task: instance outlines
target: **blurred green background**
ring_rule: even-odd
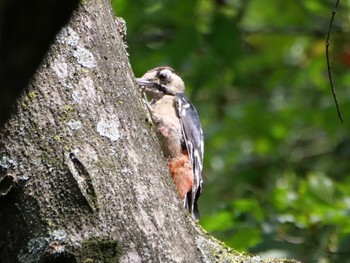
[[[264,257],[290,257],[306,262],[350,262],[350,137],[349,133],[350,113],[350,1],[340,1],[331,36],[331,56],[333,75],[342,112],[345,120],[344,125],[339,121],[329,85],[325,53],[325,39],[335,1],[327,0],[222,0],[164,1],[112,0],[116,15],[124,18],[127,24],[130,61],[136,76],[141,76],[147,70],[160,65],[171,65],[185,81],[188,95],[192,100],[200,115],[205,135],[205,148],[204,189],[200,200],[201,224],[206,230],[231,247],[243,251],[257,253]]]

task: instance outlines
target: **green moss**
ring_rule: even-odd
[[[97,161],[95,165],[102,170],[106,170],[104,169],[111,170],[111,169],[114,170],[115,168],[115,163],[112,162],[107,159],[109,158],[103,158],[103,156],[101,156]]]
[[[82,244],[81,252],[79,257],[81,262],[87,263],[94,262],[114,263],[119,262],[122,253],[122,249],[117,241],[101,238],[92,238]]]
[[[36,98],[36,93],[34,91],[30,91],[28,94],[28,98],[32,101]]]
[[[31,91],[27,93],[27,96],[25,96],[21,103],[22,107],[26,109],[29,109],[30,105],[32,104],[36,97],[36,93],[33,91]]]
[[[90,2],[87,0],[80,0],[80,3],[85,6],[86,5]]]
[[[61,138],[60,134],[56,134],[54,137],[55,141],[60,142],[62,141]]]
[[[73,107],[69,105],[66,105],[61,109],[59,119],[60,117],[60,121],[62,121],[66,122],[71,120],[73,116],[74,112],[74,108]]]
[[[232,249],[227,246],[222,242],[218,240],[206,233],[204,229],[200,226],[196,224],[193,225],[197,231],[192,234],[196,235],[199,233],[204,233],[204,236],[198,236],[196,240],[196,244],[198,248],[204,256],[204,262],[227,262],[238,263],[242,262],[257,263],[300,263],[292,259],[277,258],[275,259],[263,259],[257,255],[253,255],[246,253],[239,252]]]

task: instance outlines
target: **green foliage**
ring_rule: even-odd
[[[348,245],[350,241],[350,139],[349,132],[350,108],[348,86],[350,82],[350,37],[347,33],[350,28],[348,16],[350,4],[342,0],[336,16],[331,39],[331,58],[338,99],[346,122],[342,125],[337,117],[329,85],[325,56],[325,38],[335,1],[317,0],[300,1],[258,0],[237,0],[219,1],[207,0],[185,1],[139,1],[113,0],[113,4],[117,15],[125,18],[128,28],[128,41],[130,58],[135,74],[139,76],[152,67],[166,65],[174,67],[185,80],[187,92],[198,109],[205,132],[205,153],[204,190],[200,201],[201,223],[204,228],[234,248],[272,257],[277,256],[292,257],[307,262],[350,262],[350,249]]]

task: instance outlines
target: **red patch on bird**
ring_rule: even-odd
[[[192,167],[190,163],[189,157],[187,154],[183,154],[178,157],[170,159],[168,165],[170,171],[174,181],[176,188],[179,193],[181,198],[184,199],[187,193],[192,189],[193,183],[193,174]]]

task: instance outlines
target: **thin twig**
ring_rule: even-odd
[[[332,77],[330,60],[329,57],[329,44],[330,36],[334,18],[336,13],[339,2],[339,0],[337,0],[332,12],[332,15],[331,20],[329,26],[328,32],[326,40],[326,56],[328,72],[329,79],[332,93],[335,103],[338,115],[342,123],[344,122],[343,119],[340,108],[338,103],[334,86]]]

